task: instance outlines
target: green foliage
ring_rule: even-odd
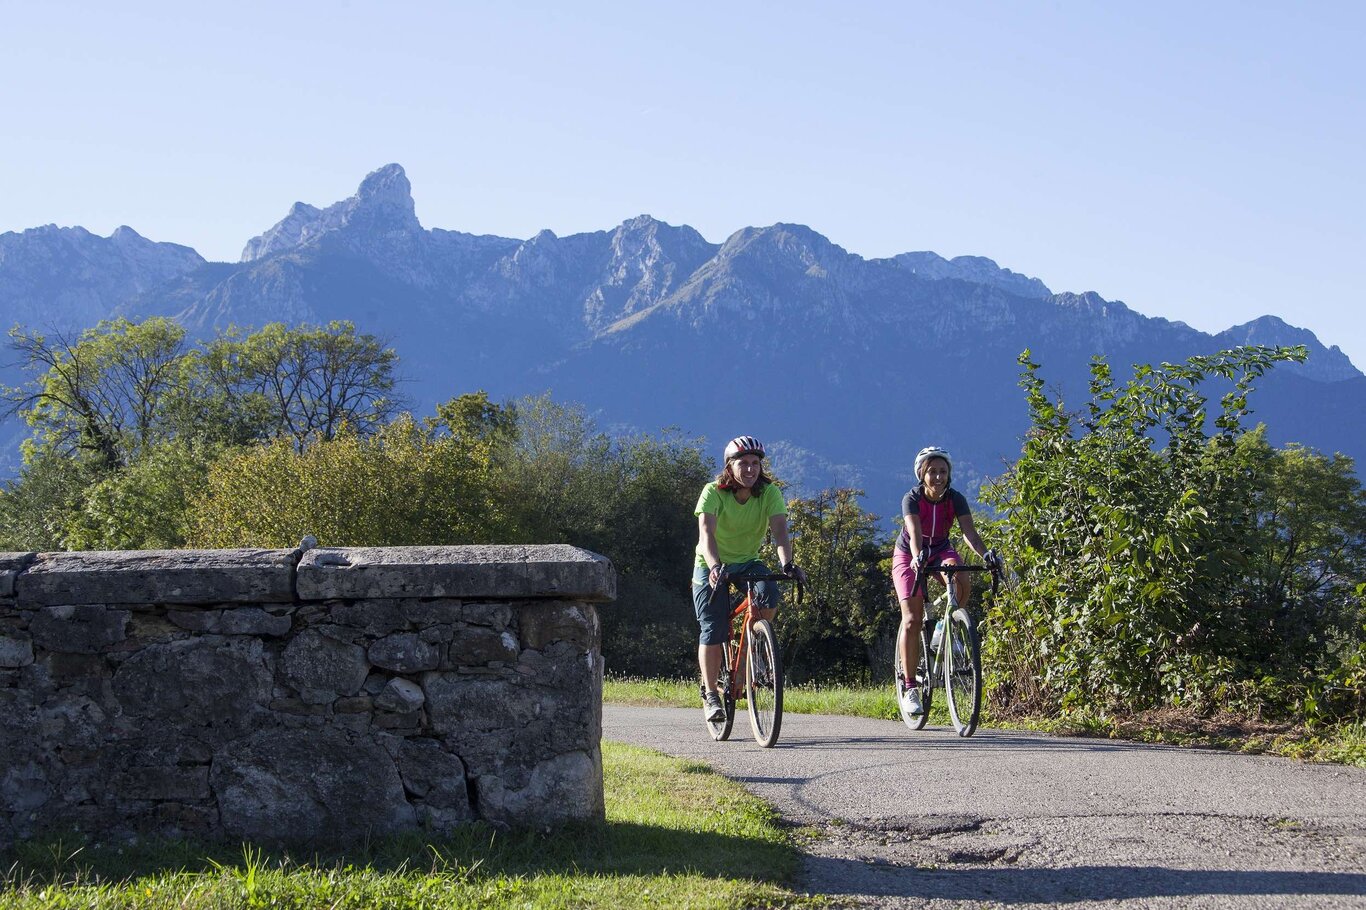
[[[778,628],[788,673],[795,678],[852,678],[867,671],[867,649],[879,638],[894,633],[900,614],[892,596],[888,573],[882,564],[886,556],[876,515],[862,510],[857,499],[863,492],[849,487],[822,491],[810,499],[794,499],[788,503],[788,519],[796,560],[809,575],[805,599],[800,605],[792,597],[786,598]]]
[[[108,473],[82,489],[78,507],[68,513],[63,543],[66,548],[76,550],[143,549],[170,549],[186,546],[192,502],[203,485],[216,450],[177,440],[146,449],[137,460],[120,471]]]
[[[362,434],[377,429],[394,411],[387,394],[392,388],[396,355],[373,336],[357,334],[349,323],[333,323],[325,328],[270,326],[245,338],[232,330],[197,349],[187,343],[184,330],[168,319],[154,318],[138,324],[119,319],[102,323],[72,339],[14,330],[9,335],[31,377],[22,386],[0,390],[9,412],[21,415],[33,429],[24,445],[25,465],[21,476],[0,493],[0,537],[13,549],[156,548],[182,546],[188,541],[190,500],[219,454],[236,446],[285,437],[298,448],[303,437],[331,438],[344,426]]]
[[[995,705],[1042,713],[1081,708],[1122,713],[1163,705],[1202,708],[1239,703],[1247,710],[1290,709],[1288,695],[1335,664],[1324,639],[1351,633],[1341,620],[1361,612],[1345,601],[1343,580],[1360,578],[1362,498],[1345,459],[1325,459],[1295,448],[1278,454],[1241,427],[1253,381],[1278,361],[1303,359],[1303,350],[1244,347],[1177,365],[1141,366],[1123,387],[1115,385],[1108,364],[1098,358],[1092,363],[1091,400],[1080,415],[1047,398],[1038,365],[1022,354],[1023,381],[1032,422],[1019,462],[984,495],[1002,513],[1007,555],[1020,583],[993,608],[985,656]],[[1230,384],[1208,434],[1206,398],[1198,387],[1209,378]],[[1312,648],[1284,648],[1286,625],[1313,626]],[[1296,507],[1285,498],[1293,487]]]
[[[684,439],[669,430],[659,437],[643,435],[615,439],[598,431],[580,407],[560,405],[543,396],[524,399],[516,404],[516,434],[499,479],[506,491],[506,507],[524,541],[573,543],[610,557],[618,573],[618,601],[602,611],[604,658],[614,673],[683,673],[694,663],[697,629],[688,590],[697,526],[690,520],[698,492],[713,472],[697,441]]]
[[[139,453],[165,436],[166,415],[182,390],[181,365],[187,353],[184,330],[167,318],[152,318],[138,325],[123,319],[102,322],[73,340],[60,336],[51,341],[45,336],[15,328],[10,332],[11,346],[21,355],[24,367],[33,375],[25,385],[0,390],[9,412],[21,414],[34,431],[25,444],[26,461],[50,452],[65,455],[79,454],[104,470],[127,466]]]
[[[198,359],[207,401],[217,410],[245,418],[246,426],[257,424],[264,438],[290,438],[299,449],[315,437],[328,441],[346,429],[366,437],[399,412],[399,404],[392,397],[397,354],[374,335],[358,334],[352,322],[333,321],[325,327],[309,326],[290,328],[275,322],[245,337],[232,328],[207,344]]]
[[[53,551],[67,548],[70,521],[83,507],[85,489],[103,474],[93,469],[88,462],[48,451],[34,454],[23,467],[18,479],[6,483],[0,493],[0,550],[17,551]]]
[[[194,502],[189,538],[191,545],[205,547],[290,547],[309,533],[326,545],[365,546],[484,543],[507,539],[511,531],[494,490],[491,441],[458,433],[443,434],[404,415],[367,438],[346,430],[329,439],[318,437],[300,451],[291,437],[226,454],[211,466],[203,491]]]

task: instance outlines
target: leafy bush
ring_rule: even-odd
[[[995,708],[1043,713],[1076,708],[1124,713],[1169,704],[1201,709],[1232,705],[1247,711],[1302,711],[1312,718],[1320,710],[1308,697],[1361,650],[1361,599],[1351,589],[1362,572],[1366,506],[1345,458],[1325,459],[1297,447],[1277,453],[1242,426],[1253,381],[1278,361],[1304,358],[1303,350],[1244,347],[1177,365],[1141,366],[1123,387],[1115,385],[1108,365],[1098,357],[1092,364],[1091,401],[1080,415],[1047,398],[1038,365],[1022,354],[1023,380],[1032,422],[1020,460],[984,496],[1001,512],[1008,556],[1021,581],[991,610],[985,656]],[[1206,433],[1207,400],[1198,387],[1209,378],[1229,383],[1211,434]]]

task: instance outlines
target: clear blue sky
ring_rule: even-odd
[[[1363,267],[1366,251],[1366,3],[1221,2],[779,3],[760,4],[343,2],[85,3],[0,0],[0,232],[56,222],[106,234],[125,223],[152,239],[188,244],[210,259],[237,260],[244,242],[281,218],[296,199],[322,206],[351,195],[366,172],[393,161],[406,167],[424,226],[516,237],[606,229],[640,213],[695,227],[714,242],[742,227],[788,221],[807,224],[851,251],[870,258],[914,250],[983,255],[1060,290],[1090,291],[1213,332],[1269,312],[1310,329],[1366,367]]]

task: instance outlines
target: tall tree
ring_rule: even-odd
[[[121,469],[166,434],[166,413],[185,389],[184,362],[188,349],[184,330],[169,319],[155,318],[136,324],[123,319],[102,322],[73,339],[63,335],[49,336],[16,328],[10,332],[11,347],[21,355],[23,368],[33,375],[29,381],[18,387],[5,387],[0,393],[7,406],[5,414],[20,414],[33,429],[33,436],[25,443],[25,458],[47,451],[65,455],[80,454],[102,469]]]
[[[881,565],[886,555],[877,516],[859,506],[860,489],[842,488],[824,490],[809,499],[793,499],[788,505],[789,522],[797,562],[805,569],[809,582],[803,603],[787,598],[778,627],[788,668],[801,677],[847,677],[863,671],[890,672],[890,660],[885,667],[869,667],[874,643],[899,621],[899,611],[891,595],[891,581]]]
[[[209,342],[203,351],[202,368],[209,384],[228,404],[228,411],[258,413],[266,423],[265,436],[291,438],[299,451],[315,435],[330,441],[347,425],[364,437],[401,412],[403,403],[394,396],[397,354],[376,336],[357,332],[353,323],[334,321],[323,327],[303,325],[291,329],[274,322],[247,336],[231,330]]]

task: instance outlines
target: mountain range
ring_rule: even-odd
[[[32,328],[77,331],[107,317],[173,316],[200,337],[224,327],[349,321],[388,340],[400,354],[405,393],[418,412],[459,393],[485,388],[495,400],[548,390],[559,401],[581,403],[607,430],[655,432],[667,426],[706,437],[717,454],[728,437],[748,432],[769,442],[779,474],[805,492],[833,483],[864,487],[871,510],[894,515],[917,448],[933,442],[956,452],[955,484],[970,490],[1013,458],[1027,422],[1016,357],[1027,347],[1067,401],[1082,405],[1091,355],[1106,355],[1122,379],[1129,364],[1174,361],[1241,343],[1306,344],[1311,354],[1305,365],[1281,365],[1260,381],[1251,405],[1274,443],[1294,441],[1359,458],[1366,454],[1366,429],[1360,416],[1366,378],[1339,349],[1270,314],[1211,336],[1178,321],[1148,317],[1092,293],[1061,293],[982,257],[945,258],[928,251],[870,260],[850,253],[807,226],[791,224],[743,228],[716,245],[688,226],[673,226],[643,214],[608,230],[560,237],[546,230],[524,240],[422,227],[404,169],[393,163],[365,176],[355,196],[323,208],[296,202],[280,222],[247,242],[238,263],[207,262],[188,246],[150,241],[124,226],[107,238],[55,225],[0,235],[0,319]]]

